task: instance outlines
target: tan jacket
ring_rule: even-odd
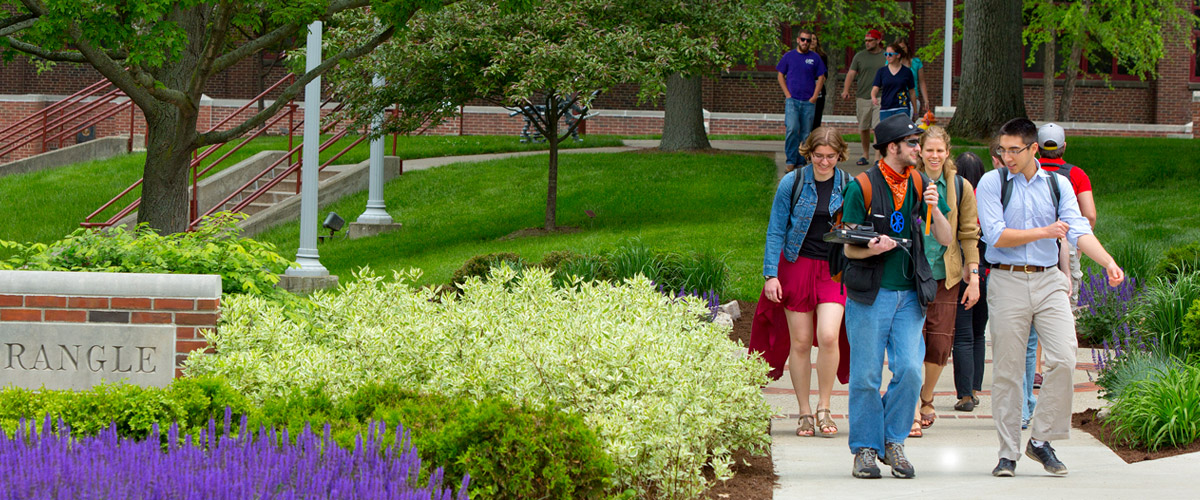
[[[961,203],[956,203],[958,196],[954,180],[957,170],[951,163],[942,171],[947,180],[947,200],[952,209],[947,216],[952,232],[956,233],[960,245],[948,245],[944,255],[944,259],[946,275],[945,286],[948,289],[963,281],[965,265],[973,263],[979,265],[980,258],[977,244],[981,234],[978,222],[978,214],[974,189],[970,182],[964,179]]]

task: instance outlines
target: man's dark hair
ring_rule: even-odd
[[[887,143],[881,144],[877,144],[873,146],[876,150],[880,152],[881,156],[886,156],[889,145],[894,144],[898,144],[907,140],[907,137],[903,137]]]
[[[973,186],[978,186],[980,180],[984,173],[984,168],[981,160],[975,153],[967,151],[958,155],[954,162],[958,169],[958,173]]]
[[[1051,159],[1058,159],[1063,157],[1065,149],[1062,145],[1057,145],[1056,143],[1057,149],[1048,149],[1040,147],[1039,149],[1039,153],[1042,158]]]
[[[1025,144],[1033,143],[1037,142],[1037,136],[1038,134],[1037,127],[1032,121],[1027,118],[1022,117],[1010,120],[1001,126],[999,133],[1000,136],[1019,136]]]

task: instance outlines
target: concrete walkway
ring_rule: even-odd
[[[989,473],[997,462],[998,440],[993,421],[990,392],[991,370],[991,347],[989,342],[981,404],[972,413],[953,410],[956,399],[952,366],[948,365],[935,387],[935,407],[939,416],[934,425],[924,431],[924,437],[907,439],[905,452],[917,471],[917,478],[903,481],[890,476],[888,467],[880,464],[884,478],[877,480],[856,479],[850,475],[853,457],[848,447],[847,386],[835,384],[830,406],[840,434],[832,438],[795,436],[799,407],[788,374],[767,386],[762,393],[777,415],[772,420],[772,453],[778,480],[774,498],[784,500],[812,497],[833,498],[1059,498],[1198,498],[1193,482],[1200,469],[1200,453],[1128,464],[1088,433],[1073,429],[1069,440],[1053,442],[1058,456],[1072,471],[1065,477],[1050,476],[1039,465],[1025,457],[1018,461],[1015,478],[994,478]],[[1075,391],[1073,411],[1106,406],[1092,380],[1095,375],[1090,349],[1079,349],[1074,377]],[[712,141],[715,150],[774,152],[780,178],[784,171],[783,141]],[[866,169],[853,163],[861,154],[860,144],[850,144],[849,159],[838,166],[854,175]],[[624,141],[628,146],[655,147],[658,141]],[[811,403],[815,409],[817,398],[815,372],[812,377]],[[891,378],[884,368],[882,388]],[[1024,431],[1022,450],[1030,432]]]

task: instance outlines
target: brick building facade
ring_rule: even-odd
[[[1169,39],[1166,48],[1167,55],[1158,65],[1158,77],[1145,81],[1121,73],[1115,62],[1106,68],[1089,68],[1093,74],[1081,79],[1076,89],[1071,111],[1072,135],[1140,135],[1179,136],[1192,134],[1193,105],[1192,92],[1200,89],[1200,74],[1193,51],[1197,32],[1189,39]],[[708,76],[703,83],[703,106],[711,114],[709,133],[782,134],[782,98],[771,57],[764,57],[759,65]],[[25,59],[0,64],[0,129],[61,96],[68,95],[98,80],[100,75],[90,68],[61,63],[40,75]],[[637,103],[635,85],[620,85],[605,92],[594,102],[594,109],[602,113],[589,121],[586,130],[591,133],[636,134],[658,134],[662,125],[662,101]],[[286,74],[281,64],[264,70],[272,61],[251,57],[211,80],[205,94],[221,103],[202,113],[202,120],[224,114]],[[517,134],[521,128],[521,118],[510,117],[502,108],[490,108],[482,106],[468,106],[465,118],[457,118],[424,132],[435,134]],[[897,0],[913,12],[913,20],[906,38],[914,48],[930,44],[930,34],[944,25],[945,0]],[[1028,115],[1036,120],[1042,115],[1043,89],[1039,63],[1025,70],[1024,91]],[[826,124],[853,131],[854,102],[832,95],[827,99]],[[941,105],[944,56],[925,62],[924,74],[931,103]],[[954,50],[952,100],[956,99],[962,49],[959,43]],[[843,58],[835,87],[839,89],[852,51],[831,56]],[[780,40],[790,46],[794,40],[793,26],[780,28]],[[117,118],[97,132],[129,129],[127,117],[123,128]],[[1112,73],[1108,82],[1095,74],[1100,72]],[[47,96],[34,104],[28,94]],[[884,33],[887,40],[898,38],[896,33]],[[1195,5],[1194,0],[1179,0],[1183,4]],[[1061,79],[1055,94],[1061,94]],[[7,155],[1,162],[15,159]]]

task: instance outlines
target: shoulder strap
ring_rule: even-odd
[[[1002,193],[1001,197],[1002,211],[1006,210],[1008,204],[1012,193],[1012,184],[1009,179],[1008,172],[1002,171],[997,172],[1001,179],[1001,189]]]
[[[801,182],[801,178],[803,174],[801,168],[793,169],[794,177],[791,195],[789,214],[793,211],[799,197],[800,193],[799,187]]]
[[[961,175],[955,174],[955,184],[957,199],[958,206],[961,206],[962,202],[963,192],[963,178]]]
[[[865,213],[870,215],[872,204],[872,183],[868,174],[869,170],[859,174],[854,178],[859,182],[864,202]]]
[[[1051,175],[1049,184],[1051,192],[1051,198],[1054,205],[1055,215],[1055,220],[1058,220],[1059,211],[1059,207],[1061,199],[1060,187],[1059,185],[1058,176]]]
[[[910,170],[910,177],[913,181],[917,196],[920,198],[923,194],[925,186],[925,182],[929,180],[925,174],[919,170],[914,168]]]
[[[1075,165],[1068,163],[1064,162],[1062,166],[1056,171],[1059,173],[1069,181],[1067,182],[1071,182],[1071,176],[1070,176],[1072,169],[1076,167]]]

